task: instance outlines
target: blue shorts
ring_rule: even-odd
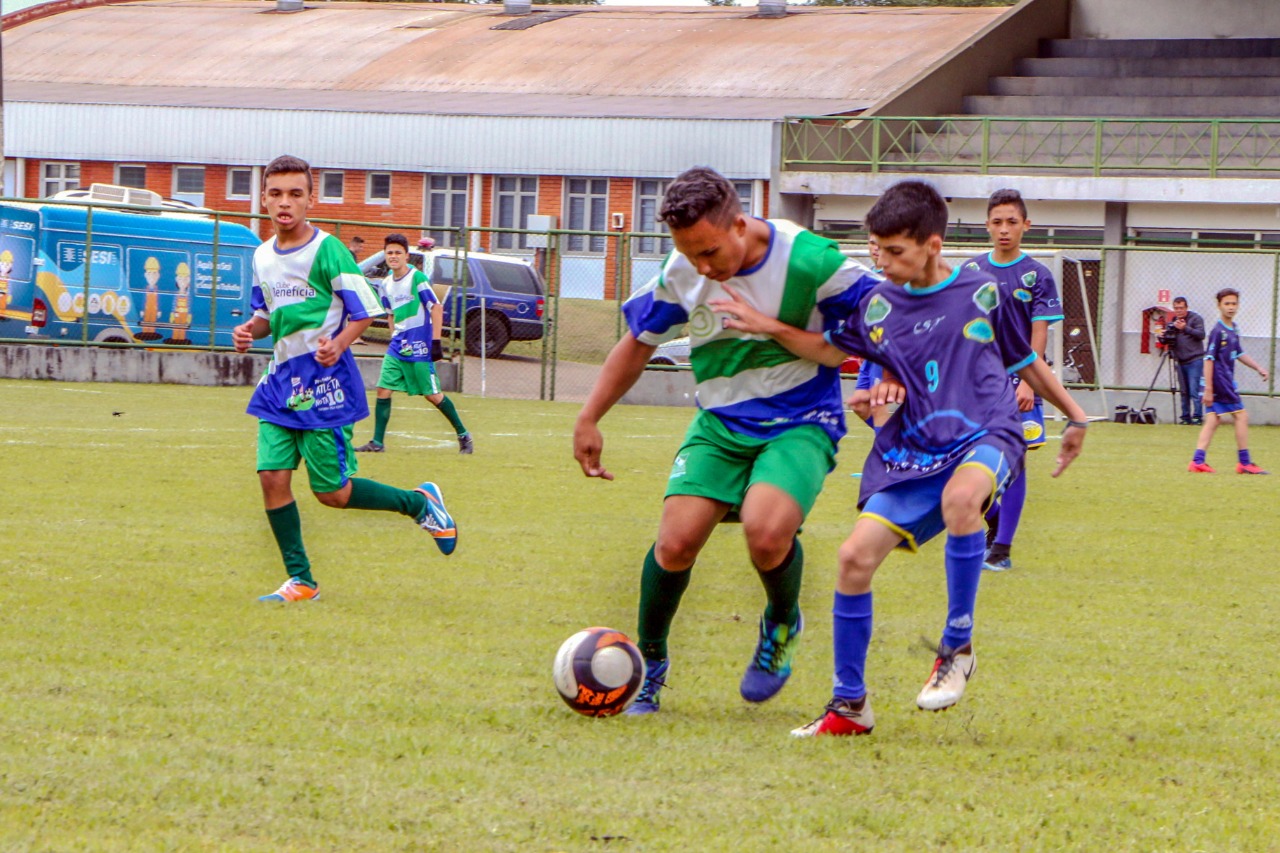
[[[1046,436],[1043,406],[1043,401],[1037,397],[1032,410],[1025,412],[1020,412],[1024,439],[1029,450],[1037,449],[1045,444]]]
[[[1214,402],[1207,408],[1210,412],[1218,415],[1233,414],[1244,410],[1243,401],[1237,400],[1230,402]]]
[[[900,482],[871,496],[867,501],[859,518],[873,518],[903,537],[898,549],[916,552],[920,546],[945,530],[942,512],[942,492],[955,471],[964,466],[979,467],[990,475],[992,482],[992,493],[983,510],[999,499],[1018,473],[1003,452],[991,445],[979,444],[962,457],[953,465],[927,477]],[[1020,469],[1021,458],[1015,466]]]

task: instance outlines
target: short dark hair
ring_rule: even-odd
[[[904,233],[919,244],[935,235],[945,239],[948,214],[946,202],[933,186],[923,181],[909,180],[897,183],[890,187],[880,196],[866,216],[865,224],[869,233],[877,237],[892,237]]]
[[[991,210],[1000,205],[1013,205],[1018,209],[1022,219],[1028,219],[1028,211],[1019,190],[1007,188],[998,190],[989,197],[986,213],[990,214]]]
[[[293,173],[303,173],[307,176],[308,192],[313,188],[311,170],[309,164],[300,158],[292,155],[281,155],[274,159],[265,167],[262,178],[264,188],[268,178],[274,174]]]
[[[384,240],[384,251],[387,246],[394,245],[400,245],[407,253],[409,249],[408,239],[403,234],[397,233],[393,233],[386,236]]]
[[[1233,288],[1222,288],[1217,292],[1215,297],[1217,302],[1220,303],[1225,298],[1229,296],[1234,296],[1239,297],[1239,291]]]
[[[682,173],[667,187],[657,218],[670,228],[682,229],[691,227],[705,218],[720,226],[728,226],[741,211],[741,201],[732,183],[710,167],[694,167]]]
[[[359,235],[355,235],[351,238],[351,242],[363,244],[365,242],[363,237]]]
[[[1187,298],[1183,296],[1179,296],[1172,299],[1172,304],[1176,306],[1179,302],[1185,305],[1189,304]]]

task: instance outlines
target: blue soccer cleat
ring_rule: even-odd
[[[760,624],[760,637],[751,662],[745,672],[740,685],[740,693],[746,701],[757,703],[770,699],[780,691],[790,676],[792,662],[803,628],[803,616],[800,615],[795,626],[771,622],[762,617]]]
[[[645,660],[646,670],[645,679],[637,698],[625,711],[625,715],[642,715],[655,713],[660,710],[660,691],[665,685],[665,679],[669,669],[669,658],[656,660],[650,659]]]
[[[999,572],[1009,571],[1013,569],[1010,556],[997,559],[992,559],[989,553],[984,559],[982,567],[984,571]]]
[[[434,483],[425,482],[415,490],[426,498],[426,512],[417,520],[421,528],[431,534],[436,545],[443,554],[449,555],[455,550],[458,536],[457,525],[445,508],[440,490]]]

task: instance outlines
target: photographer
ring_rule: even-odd
[[[1202,316],[1188,310],[1188,303],[1185,297],[1178,297],[1173,300],[1172,314],[1160,337],[1160,342],[1168,347],[1170,356],[1177,363],[1182,407],[1180,424],[1203,424],[1203,403],[1202,398],[1205,328]]]

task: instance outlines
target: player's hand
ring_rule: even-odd
[[[598,477],[605,480],[614,480],[613,474],[607,471],[601,463],[600,459],[603,447],[603,437],[597,425],[591,422],[579,421],[574,427],[574,457],[579,463],[586,477]]]
[[[1057,465],[1051,476],[1055,478],[1061,475],[1064,471],[1081,452],[1086,432],[1086,428],[1080,427],[1068,426],[1062,434],[1059,453],[1056,459]]]
[[[441,339],[435,339],[432,341],[431,352],[431,360],[434,362],[438,362],[444,359],[443,349]]]
[[[1269,379],[1269,375],[1268,371],[1264,368],[1261,367],[1257,370],[1260,376],[1263,381],[1267,381]]]
[[[1027,382],[1020,382],[1016,387],[1016,398],[1019,411],[1024,412],[1031,412],[1034,408],[1034,402],[1035,396],[1034,391]]]
[[[771,335],[781,324],[779,320],[767,316],[746,302],[738,291],[725,283],[723,287],[730,298],[709,299],[707,305],[716,313],[724,315],[722,319],[722,327],[752,334]]]
[[[252,325],[252,321],[248,321],[233,328],[232,335],[233,343],[236,351],[240,353],[247,352],[251,347],[253,343],[253,338],[251,329]]]
[[[325,367],[330,367],[336,364],[342,353],[344,348],[332,339],[327,336],[321,336],[318,340],[319,345],[315,355],[316,361]]]
[[[872,386],[870,390],[870,404],[874,409],[891,404],[901,404],[905,401],[906,393],[905,387],[892,372],[885,369],[881,381]]]
[[[1213,404],[1214,396],[1211,391],[1205,391],[1202,396],[1204,406],[1207,407],[1211,406]]]
[[[852,412],[861,420],[868,420],[871,416],[872,407],[871,402],[871,389],[857,389],[847,401],[847,405]]]

